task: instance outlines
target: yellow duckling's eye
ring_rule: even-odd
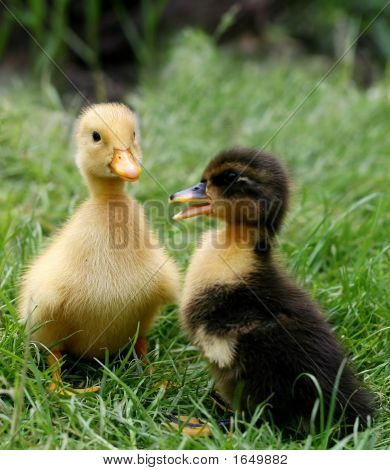
[[[101,139],[101,135],[98,133],[100,132],[94,131],[93,130],[92,137],[94,141],[95,142],[99,142]]]

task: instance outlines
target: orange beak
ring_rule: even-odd
[[[133,182],[137,180],[142,170],[136,159],[131,152],[130,149],[122,150],[118,149],[114,149],[113,158],[110,164],[112,171],[124,180]]]

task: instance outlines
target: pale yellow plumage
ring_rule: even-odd
[[[107,348],[113,354],[135,335],[139,324],[139,335],[145,336],[163,305],[175,301],[178,288],[178,275],[175,265],[151,233],[141,207],[124,192],[124,180],[117,176],[110,165],[113,161],[115,150],[124,151],[135,161],[140,159],[140,148],[134,115],[126,106],[115,104],[102,104],[90,108],[80,117],[76,134],[77,154],[76,160],[90,190],[90,196],[53,238],[48,246],[29,268],[22,281],[19,305],[19,314],[33,329],[33,339],[50,348],[56,344],[56,350],[69,352],[79,356],[92,357],[103,357]],[[115,232],[115,223],[119,224],[123,217],[125,234]],[[98,132],[102,139],[96,143],[91,136],[94,131]]]

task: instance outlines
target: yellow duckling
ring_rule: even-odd
[[[87,108],[79,118],[75,135],[77,147],[76,162],[89,189],[90,196],[52,239],[49,245],[29,268],[23,278],[19,303],[19,315],[26,321],[32,333],[32,338],[50,349],[49,364],[56,364],[51,390],[62,391],[59,361],[62,351],[81,357],[104,357],[105,349],[114,354],[130,340],[138,331],[139,335],[135,348],[139,357],[147,352],[146,335],[163,305],[175,301],[178,284],[178,275],[176,267],[150,231],[141,207],[125,193],[125,181],[137,181],[140,171],[141,152],[135,115],[123,104],[99,104]],[[98,386],[87,389],[80,389],[75,392],[96,391]]]

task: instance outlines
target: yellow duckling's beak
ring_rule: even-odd
[[[113,158],[110,164],[110,167],[112,171],[124,180],[133,182],[138,180],[140,174],[142,170],[138,162],[129,149],[123,150],[118,149],[114,149]]]
[[[206,182],[203,181],[192,187],[175,193],[170,196],[169,200],[174,203],[177,202],[183,203],[184,202],[200,202],[200,204],[192,205],[186,207],[178,213],[173,216],[173,220],[181,220],[193,217],[200,215],[211,215],[211,205],[208,201],[209,199],[206,193]]]

